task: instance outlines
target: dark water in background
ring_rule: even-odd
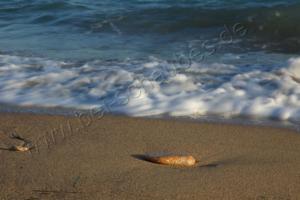
[[[174,116],[189,116],[198,117],[211,114],[229,117],[235,116],[271,118],[290,121],[296,123],[300,120],[300,62],[297,56],[300,50],[300,2],[296,0],[281,1],[277,0],[189,0],[104,0],[97,2],[89,0],[41,1],[33,0],[0,1],[0,102],[15,105],[59,106],[92,109],[103,109],[107,112],[119,112],[131,115],[140,115],[145,116],[163,114]]]
[[[31,0],[0,1],[0,43],[2,51],[23,52],[27,54],[44,56],[52,58],[73,59],[94,59],[143,58],[150,55],[163,56],[169,56],[171,52],[182,43],[197,39],[206,39],[211,40],[216,39],[225,25],[230,26],[240,23],[247,28],[249,32],[244,40],[245,43],[241,50],[265,50],[284,53],[298,53],[299,49],[300,25],[300,2],[296,0],[283,1],[275,0],[264,1],[228,0],[194,0],[189,1],[169,0],[117,0],[113,1],[107,0],[98,2],[86,0],[45,1]],[[236,46],[232,51],[240,51]]]

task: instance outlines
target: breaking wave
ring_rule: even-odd
[[[238,64],[212,63],[193,63],[187,68],[167,62],[153,58],[146,62],[131,61],[117,62],[93,61],[85,63],[77,63],[49,60],[40,58],[22,57],[6,55],[0,55],[0,102],[18,105],[30,105],[48,107],[58,106],[82,109],[104,109],[108,112],[122,113],[133,116],[148,116],[166,114],[170,116],[183,116],[198,117],[211,114],[228,117],[238,116],[272,118],[283,120],[299,121],[300,117],[300,58],[290,58],[285,65],[268,68],[256,67],[244,69]]]

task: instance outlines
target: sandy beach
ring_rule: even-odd
[[[167,120],[133,118],[113,116],[105,116],[101,118],[56,116],[50,115],[12,114],[2,113],[0,117],[0,142],[1,147],[0,156],[0,200],[19,199],[104,199],[211,199],[300,199],[300,134],[289,130],[266,127],[213,124]],[[155,164],[140,159],[136,156],[154,152],[164,152],[193,155],[199,161],[195,167],[185,168],[179,168]],[[30,141],[35,148],[28,152],[18,152],[6,150],[12,145],[20,144],[20,141],[8,137],[13,133],[17,134]]]
[[[137,0],[96,1],[78,0],[11,0],[0,2],[0,200],[300,200],[300,0]]]

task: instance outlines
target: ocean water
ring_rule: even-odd
[[[205,116],[227,118],[239,118],[246,121],[252,119],[286,122],[296,125],[300,122],[300,5],[299,0],[189,0],[103,0],[98,2],[89,0],[13,0],[0,2],[0,102],[3,108],[8,105],[13,106],[36,106],[48,108],[58,107],[92,110],[97,112],[118,113],[134,116],[160,116],[201,118]]]

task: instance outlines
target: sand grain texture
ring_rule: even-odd
[[[105,116],[104,118],[96,119],[56,116],[20,114],[0,114],[0,148],[16,144],[8,137],[11,131],[15,131],[32,142],[35,148],[27,152],[16,152],[0,150],[0,199],[96,199],[108,200],[113,199],[152,199],[186,199],[190,200],[211,199],[300,199],[300,135],[292,131],[265,127],[257,127],[198,123]],[[201,160],[196,167],[188,168],[177,168],[156,164],[135,158],[134,154],[140,153],[162,151],[192,155]]]

